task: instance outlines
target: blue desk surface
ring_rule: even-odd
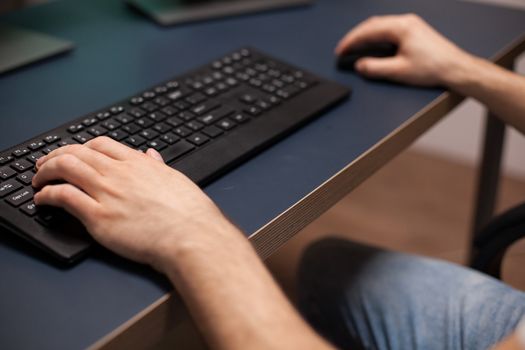
[[[353,25],[373,14],[416,12],[453,40],[475,54],[489,58],[525,32],[525,13],[517,11],[448,0],[320,0],[312,7],[249,16],[170,28],[160,28],[127,8],[120,0],[68,0],[26,9],[3,17],[3,21],[49,33],[74,41],[78,48],[71,54],[0,77],[0,150],[36,134],[137,92],[149,86],[202,64],[241,46],[250,45],[326,77],[353,86],[355,93],[350,101],[308,125],[281,142],[207,187],[206,191],[232,219],[250,234],[271,220],[356,158],[437,97],[443,91],[419,89],[366,81],[350,74],[338,72],[334,67],[333,48],[340,37]],[[33,257],[33,252],[3,232],[0,241],[0,349],[80,349],[91,344],[155,301],[171,289],[164,279],[148,269],[128,262],[101,251],[71,269],[61,269]]]

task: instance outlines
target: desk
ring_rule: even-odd
[[[449,0],[319,0],[311,7],[189,25],[177,28],[160,28],[127,9],[120,0],[68,0],[35,7],[1,17],[4,21],[49,33],[75,42],[78,48],[72,54],[0,77],[0,149],[132,94],[146,87],[195,67],[234,49],[248,44],[326,77],[354,87],[352,100],[318,119],[205,188],[213,200],[246,232],[263,258],[267,257],[296,233],[401,151],[460,102],[461,98],[438,89],[419,89],[391,84],[369,82],[351,74],[338,72],[334,67],[333,46],[346,30],[372,14],[418,12],[440,31],[473,53],[500,61],[514,59],[524,46],[525,12]],[[171,332],[180,332],[174,341],[180,345],[192,331],[184,308],[166,280],[149,269],[123,260],[99,250],[89,258],[71,269],[59,269],[33,257],[24,246],[3,233],[0,242],[0,347],[4,349],[79,349],[87,347],[110,349],[148,347]]]

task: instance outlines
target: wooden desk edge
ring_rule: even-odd
[[[260,256],[265,259],[270,256],[297,233],[321,215],[402,151],[464,100],[462,96],[449,92],[445,92],[405,122],[359,157],[270,222],[248,237]],[[167,339],[167,342],[184,349],[206,348],[204,344],[191,319],[179,297],[172,292],[165,295],[145,309],[89,347],[90,350],[149,349],[156,346],[161,339]],[[493,57],[492,61],[503,66],[515,60],[525,49],[525,35],[522,35]]]

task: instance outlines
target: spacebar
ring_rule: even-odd
[[[172,145],[165,149],[160,152],[163,158],[166,163],[169,163],[187,153],[193,149],[195,148],[195,146],[185,141],[182,141],[182,140]]]

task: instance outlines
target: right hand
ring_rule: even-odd
[[[35,204],[61,207],[79,219],[98,242],[113,251],[127,258],[143,263],[151,264],[161,271],[165,270],[164,262],[176,251],[183,253],[212,249],[228,239],[244,238],[214,204],[197,186],[181,173],[165,165],[160,154],[150,149],[146,155],[106,137],[99,137],[88,142],[84,145],[74,145],[62,147],[39,159],[37,163],[38,170],[33,179],[33,187],[41,189],[35,196]]]
[[[336,48],[336,54],[340,55],[347,51],[365,44],[377,42],[391,42],[398,46],[397,56],[385,58],[363,58],[356,62],[356,69],[359,73],[371,78],[392,80],[398,82],[422,86],[451,86],[454,79],[465,70],[471,60],[471,56],[441,35],[417,15],[409,14],[400,15],[373,17],[361,23],[345,35]]]

